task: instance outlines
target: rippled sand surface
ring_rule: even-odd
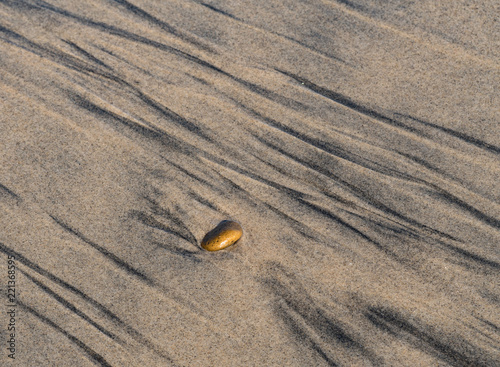
[[[500,6],[498,1],[264,0],[245,1],[5,0],[0,1],[0,282],[2,293],[0,325],[0,366],[500,366]],[[199,246],[205,234],[224,219],[239,221],[245,232],[240,242],[226,250],[210,254]],[[9,357],[8,257],[15,258],[15,360]]]

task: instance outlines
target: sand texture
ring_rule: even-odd
[[[292,0],[157,0],[0,0],[0,355],[0,365],[21,367],[70,366],[154,367],[159,366],[500,366],[500,3],[496,0],[472,1]],[[239,221],[245,233],[236,245],[213,254],[200,248],[201,239],[222,220]],[[11,319],[15,325],[13,360],[9,347]]]

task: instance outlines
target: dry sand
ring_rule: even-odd
[[[500,22],[499,1],[264,0],[247,1],[5,0],[0,1],[0,306],[0,366],[500,366]],[[210,253],[200,248],[202,237],[223,219],[237,220],[245,230],[242,240],[225,251]],[[8,257],[13,261],[15,283],[8,284]],[[8,349],[14,332],[14,353]]]

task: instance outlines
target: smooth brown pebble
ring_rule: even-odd
[[[205,235],[204,239],[202,240],[201,245],[205,250],[210,251],[216,251],[221,250],[230,246],[240,239],[243,233],[242,228],[240,224],[234,221],[225,220],[220,223],[213,229]]]

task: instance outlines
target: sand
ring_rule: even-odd
[[[7,0],[0,2],[0,306],[0,366],[500,366],[500,6],[498,1],[382,1],[378,0],[246,1]],[[243,226],[243,238],[228,249],[212,253],[199,247],[204,235],[223,220],[235,220]]]

